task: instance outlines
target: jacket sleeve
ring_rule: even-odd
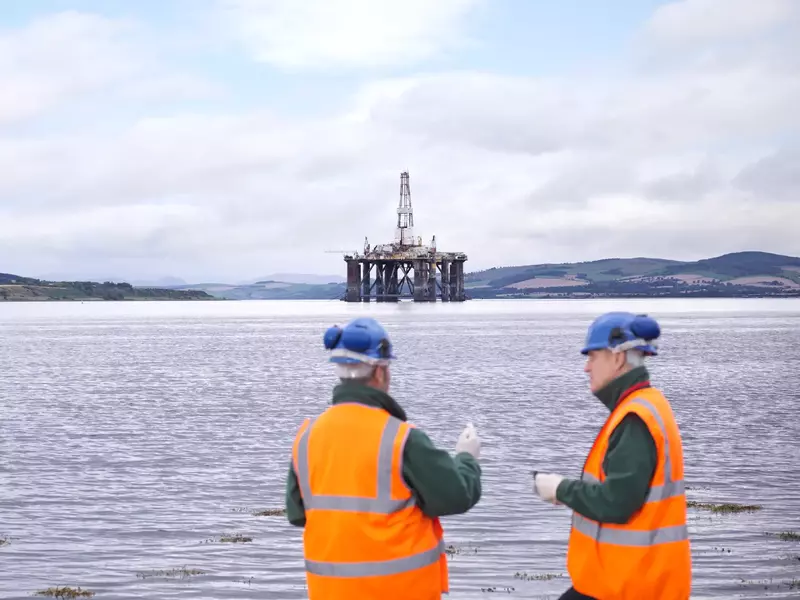
[[[404,451],[403,475],[407,483],[412,490],[423,513],[432,518],[465,513],[477,504],[481,496],[481,466],[469,453],[460,453],[454,457],[444,450],[436,448],[426,433],[418,428],[413,428],[409,434]]]
[[[306,522],[305,510],[297,478],[292,461],[290,461],[286,487],[285,500],[286,515],[287,519],[293,526],[304,527]]]
[[[657,461],[657,453],[655,443],[645,423],[637,414],[627,414],[609,438],[609,445],[603,465],[606,477],[603,483],[594,483],[571,479],[565,479],[559,484],[556,495],[558,501],[584,516],[600,523],[625,524],[638,511],[645,502]]]

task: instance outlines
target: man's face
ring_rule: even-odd
[[[625,357],[624,353],[619,353],[615,354],[606,348],[601,350],[592,350],[588,354],[584,370],[589,376],[589,380],[590,390],[594,393],[601,389],[609,383],[619,375],[620,375],[625,363]]]

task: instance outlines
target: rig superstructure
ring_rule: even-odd
[[[346,253],[344,259],[347,264],[347,287],[343,300],[347,302],[395,302],[402,298],[412,298],[416,302],[436,302],[438,296],[442,302],[463,302],[466,298],[464,286],[464,265],[468,257],[462,252],[437,252],[435,234],[429,246],[423,245],[421,237],[414,238],[414,222],[408,171],[401,173],[400,193],[394,243],[371,247],[366,237],[363,253]]]

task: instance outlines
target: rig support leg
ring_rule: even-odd
[[[347,286],[345,296],[345,302],[360,302],[361,298],[361,266],[357,260],[350,259],[352,260],[347,260]]]
[[[436,302],[437,298],[436,287],[436,278],[437,270],[435,262],[430,262],[428,266],[427,299],[428,302]]]
[[[455,290],[455,301],[460,302],[465,302],[464,269],[464,262],[460,260],[455,262],[453,266],[456,267]]]
[[[442,260],[440,269],[441,273],[441,298],[442,302],[450,302],[450,263],[446,260]]]
[[[390,296],[386,298],[387,302],[399,302],[398,272],[399,268],[399,263],[395,262],[392,262],[387,265],[388,279],[387,293]]]
[[[381,262],[375,263],[376,271],[376,301],[380,303],[385,302],[385,263]]]
[[[361,301],[365,303],[370,303],[371,285],[371,264],[368,260],[363,262],[362,284],[362,288]]]
[[[425,291],[427,283],[427,275],[426,270],[428,263],[422,260],[414,260],[413,264],[414,276],[414,302],[421,302],[425,301]]]

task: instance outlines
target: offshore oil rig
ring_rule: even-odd
[[[435,234],[429,246],[422,245],[422,237],[414,238],[414,223],[408,172],[402,172],[401,177],[398,209],[394,243],[371,247],[366,237],[362,254],[357,252],[345,254],[344,259],[347,264],[347,287],[343,300],[347,302],[370,302],[373,298],[378,302],[396,302],[402,298],[413,298],[413,302],[436,302],[438,296],[442,302],[463,302],[466,298],[464,286],[464,266],[467,256],[461,252],[437,252]]]

